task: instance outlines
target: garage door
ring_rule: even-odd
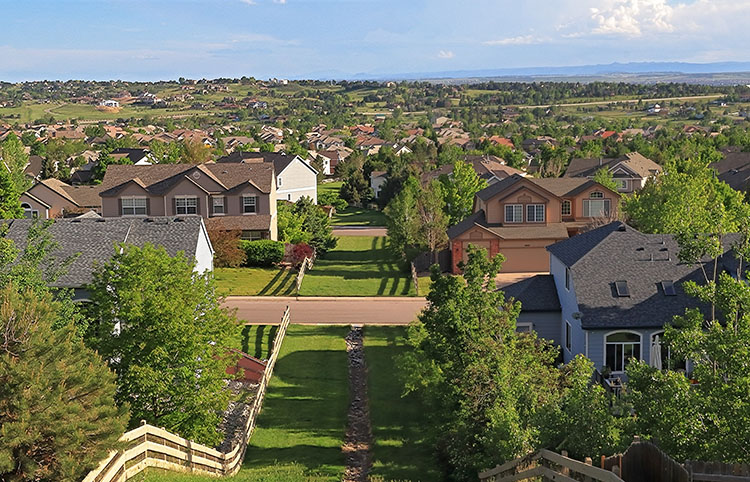
[[[504,255],[506,259],[503,265],[501,272],[511,273],[516,272],[549,272],[549,254],[544,247],[537,247],[533,248],[529,247],[521,248],[504,248],[500,247],[500,252]]]
[[[468,256],[467,245],[473,245],[477,247],[485,249],[489,255],[490,249],[490,241],[472,240],[464,243],[464,250],[462,259],[464,263],[468,262]]]

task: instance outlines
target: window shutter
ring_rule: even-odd
[[[118,216],[122,216],[123,213],[122,208],[122,199],[120,198],[118,198]]]
[[[146,215],[150,215],[150,198],[147,197],[146,200]]]
[[[172,198],[172,204],[173,210],[172,215],[176,215],[177,213],[176,202],[176,198]]]
[[[239,196],[240,212],[240,214],[244,214],[244,196],[240,195],[242,196]]]
[[[196,214],[199,215],[201,214],[201,207],[200,209],[201,204],[201,200],[198,196],[198,198],[196,198]],[[208,199],[208,196],[205,198]]]

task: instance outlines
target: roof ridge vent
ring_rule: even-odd
[[[617,231],[621,232],[625,232],[626,230],[626,225],[624,224],[620,224],[617,229]]]

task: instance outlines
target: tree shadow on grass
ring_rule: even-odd
[[[279,269],[277,273],[274,276],[258,293],[258,295],[266,295],[268,292],[281,277],[284,274],[285,270],[283,269]]]

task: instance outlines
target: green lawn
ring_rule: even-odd
[[[334,182],[318,183],[318,195],[320,195],[327,192],[331,192],[338,193],[343,183],[342,181],[332,181]]]
[[[274,296],[291,296],[295,295],[296,272],[289,269],[267,268],[215,268],[214,275],[219,293],[225,296],[253,296],[257,295]]]
[[[348,206],[347,208],[334,214],[331,221],[332,226],[373,226],[380,227],[386,225],[386,216],[380,211],[363,208],[359,208],[352,206]]]
[[[411,296],[415,295],[410,273],[400,270],[398,260],[387,247],[387,237],[355,236],[343,236],[338,239],[337,247],[315,262],[314,268],[306,273],[300,292],[300,296]]]
[[[278,326],[274,325],[239,325],[237,329],[235,336],[233,340],[232,348],[238,349],[250,355],[260,359],[267,359],[270,355],[272,344],[278,330]]]
[[[429,423],[418,400],[412,396],[402,397],[402,384],[398,381],[397,372],[396,357],[406,350],[404,327],[386,327],[366,326],[365,331],[365,354],[368,366],[368,392],[370,403],[370,413],[374,442],[372,450],[373,458],[373,468],[370,476],[391,480],[429,481],[440,479],[440,475],[435,469],[437,465],[433,452],[423,437],[424,433],[422,428]]]

